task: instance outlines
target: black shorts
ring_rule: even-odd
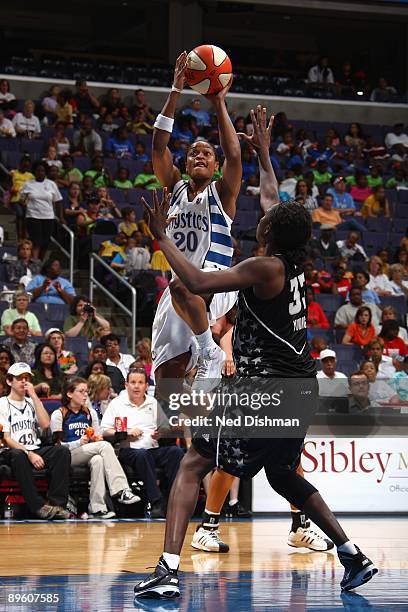
[[[34,246],[39,248],[45,250],[47,249],[50,242],[54,224],[54,219],[39,219],[28,217],[30,218],[26,218],[26,224],[28,235]]]

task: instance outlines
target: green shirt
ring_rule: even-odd
[[[386,186],[386,188],[390,188],[390,189],[398,187],[403,187],[407,188],[408,186],[408,182],[407,180],[397,181],[398,180],[394,177],[392,177],[387,181]]]
[[[109,185],[109,180],[107,175],[106,174],[102,174],[98,171],[94,170],[89,170],[85,172],[84,176],[90,176],[93,178],[94,182],[94,186],[97,188],[107,186]]]
[[[5,309],[1,317],[0,330],[0,335],[5,335],[4,327],[10,325],[17,319],[22,318],[26,320],[28,324],[29,329],[33,331],[40,332],[42,331],[37,316],[31,312],[27,312],[23,315],[18,313],[17,309]]]
[[[149,174],[141,173],[136,176],[134,183],[134,187],[142,187],[150,190],[155,189],[161,189],[161,185],[157,177],[153,174]]]
[[[65,379],[63,374],[61,373],[51,379],[46,377],[40,372],[36,370],[33,370],[33,377],[32,382],[34,386],[35,386],[41,383],[47,383],[50,388],[50,396],[55,396],[61,394],[63,385]],[[40,396],[44,396],[46,395],[40,392]]]
[[[330,182],[332,175],[330,172],[321,173],[316,170],[313,170],[314,179],[315,185],[319,185],[323,183],[330,183]]]
[[[114,181],[114,186],[115,188],[126,189],[131,189],[133,186],[132,182],[129,179],[124,181],[120,181],[117,179],[115,180]]]
[[[367,178],[367,182],[369,187],[373,188],[374,187],[379,186],[383,184],[383,180],[382,177],[373,178],[371,175],[368,175]]]
[[[66,171],[68,170],[61,169],[60,172],[60,176],[65,179],[69,180],[70,183],[75,182],[82,182],[83,176],[81,171],[77,168],[71,168],[73,169]]]
[[[92,320],[88,318],[82,327],[80,332],[77,336],[85,336],[88,340],[92,340],[95,335],[95,330],[98,324]],[[76,315],[69,315],[64,323],[63,330],[65,332],[73,328],[79,321],[80,317]]]

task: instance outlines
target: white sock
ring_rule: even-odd
[[[211,330],[209,326],[208,329],[204,332],[195,336],[196,338],[201,352],[206,349],[212,348],[216,344],[212,336]]]
[[[230,499],[229,504],[229,506],[234,506],[237,502],[238,504],[238,499],[236,498],[234,499]]]
[[[163,553],[163,558],[166,563],[171,570],[177,570],[179,566],[180,560],[180,555],[172,554],[164,552]]]
[[[348,541],[343,544],[336,549],[340,552],[344,552],[349,554],[354,555],[358,553],[358,551],[355,545],[349,541]]]

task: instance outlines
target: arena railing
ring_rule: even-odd
[[[93,302],[94,291],[97,287],[107,296],[126,314],[131,318],[132,335],[131,338],[131,350],[132,354],[135,354],[136,348],[136,304],[137,293],[135,288],[126,280],[122,277],[105,262],[101,257],[94,253],[90,255],[89,295],[91,303]],[[132,301],[131,311],[110,291],[95,277],[95,263],[103,267],[125,287],[131,291]]]
[[[74,259],[75,237],[74,233],[68,226],[63,223],[55,216],[55,222],[57,223],[58,227],[68,234],[69,238],[69,251],[59,242],[55,236],[51,236],[51,240],[62,252],[68,259],[69,263],[69,278],[71,285],[73,285],[74,273]]]

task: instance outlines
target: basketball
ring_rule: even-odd
[[[232,65],[230,59],[224,50],[214,45],[202,45],[195,48],[188,54],[185,74],[188,85],[200,94],[214,94],[218,92],[228,84],[232,74]]]

